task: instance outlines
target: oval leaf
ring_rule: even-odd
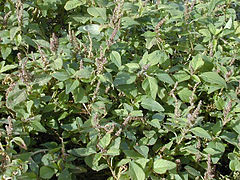
[[[200,76],[204,81],[209,83],[212,84],[216,84],[224,88],[224,87],[226,88],[227,86],[225,81],[218,73],[214,72],[204,72],[206,73],[202,73]]]
[[[164,108],[157,102],[151,98],[144,98],[142,101],[141,106],[146,109],[152,111],[156,111],[160,112],[164,111]]]
[[[143,170],[139,165],[132,161],[132,162],[129,163],[129,168],[130,176],[132,180],[144,180],[145,178],[145,174]]]
[[[42,166],[40,169],[40,177],[44,179],[48,179],[53,178],[51,177],[55,174],[54,169],[51,168],[47,166]]]
[[[173,162],[167,160],[161,159],[159,159],[155,161],[153,167],[153,169],[156,173],[161,174],[165,174],[166,172],[166,171],[176,168],[176,164]]]
[[[110,58],[113,63],[119,68],[121,65],[121,58],[120,54],[116,51],[112,51],[111,55],[110,53]]]
[[[208,133],[207,131],[200,127],[196,127],[192,129],[191,128],[191,132],[195,135],[199,137],[204,138],[211,139],[211,137]]]
[[[71,0],[67,1],[67,2],[64,7],[66,11],[68,11],[78,7],[79,6],[80,6],[86,3],[86,1],[84,0]]]

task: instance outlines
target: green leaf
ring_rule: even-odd
[[[156,98],[156,97],[158,90],[158,83],[156,79],[152,77],[149,76],[147,77],[149,84],[151,97],[153,98],[154,101]]]
[[[77,71],[76,72],[74,75],[76,77],[82,79],[90,79],[92,74],[92,70],[91,69],[86,67],[86,68],[81,69]]]
[[[142,168],[137,164],[133,161],[132,160],[129,164],[129,171],[131,179],[132,180],[145,180],[145,174]]]
[[[211,0],[211,2],[209,2],[208,11],[209,16],[213,11],[216,5],[218,0]]]
[[[152,111],[156,111],[160,112],[164,111],[164,108],[156,101],[151,98],[143,98],[142,103],[141,101],[141,106],[146,109]]]
[[[34,129],[35,130],[39,132],[46,132],[46,130],[42,124],[38,121],[36,120],[34,120],[30,122],[31,125]]]
[[[161,81],[165,83],[167,83],[171,85],[175,84],[175,83],[169,74],[165,73],[159,73],[155,75],[157,76],[157,78]]]
[[[139,146],[135,145],[137,146],[133,146],[135,147],[133,148],[146,158],[148,157],[149,148],[148,147],[144,145]]]
[[[199,31],[202,35],[206,37],[211,38],[211,34],[209,30],[207,29],[200,29]]]
[[[64,180],[71,179],[71,175],[69,171],[67,170],[69,169],[64,169],[60,174],[58,177],[58,180]]]
[[[60,57],[55,60],[54,61],[53,65],[54,69],[58,70],[62,69],[63,63],[62,57],[61,59]]]
[[[208,27],[210,31],[213,35],[216,35],[216,28],[211,22],[210,24],[209,22]]]
[[[138,116],[142,117],[143,115],[143,114],[142,110],[132,110],[129,115],[132,117],[140,117]]]
[[[18,27],[14,27],[10,29],[10,39],[13,40],[16,35],[19,30],[20,32],[20,28]]]
[[[229,164],[229,168],[233,171],[240,171],[240,161],[237,159],[233,159],[235,160],[231,160]]]
[[[36,39],[38,40],[34,40],[34,41],[36,44],[42,46],[40,47],[49,48],[50,47],[50,43],[48,41],[41,39]]]
[[[208,133],[207,131],[200,127],[196,127],[192,129],[191,128],[191,132],[198,137],[204,138],[211,139],[211,137]]]
[[[18,146],[26,150],[27,150],[27,147],[24,141],[21,137],[14,137],[11,141],[15,142]]]
[[[123,28],[125,28],[136,25],[140,25],[139,24],[138,22],[133,19],[135,18],[127,17],[123,17],[122,20],[122,24]]]
[[[135,85],[136,84],[123,84],[125,85],[121,85],[117,86],[117,89],[124,92],[126,94],[124,95],[136,97],[138,93],[138,91]]]
[[[40,169],[40,177],[44,179],[51,179],[52,177],[55,173],[54,169],[53,169],[50,167],[46,166],[42,166]]]
[[[132,73],[138,71],[136,70],[140,69],[140,67],[138,63],[128,63],[124,65],[125,67],[123,68],[126,68],[128,72]]]
[[[116,167],[119,167],[128,163],[132,160],[130,159],[122,159],[117,163]]]
[[[23,173],[20,177],[19,175],[18,180],[36,180],[38,178],[36,174],[33,172],[25,172],[27,173]]]
[[[161,174],[165,174],[168,170],[172,170],[172,169],[176,168],[176,164],[174,162],[162,159],[158,159],[154,161],[153,169],[156,173]]]
[[[68,0],[65,5],[64,7],[66,11],[68,11],[76,8],[86,3],[86,0]]]
[[[229,143],[235,145],[236,147],[238,143],[237,136],[237,135],[234,131],[230,132],[225,130],[221,133],[220,137]]]
[[[3,66],[0,70],[0,73],[6,72],[6,71],[14,69],[19,66],[15,65],[5,65],[7,66]]]
[[[99,140],[99,145],[104,149],[110,144],[111,140],[111,135],[112,134],[108,133],[107,134],[106,133],[100,141]]]
[[[36,42],[33,41],[30,37],[26,35],[22,35],[22,36],[24,43],[26,43],[28,45],[33,46],[31,47],[37,48],[37,46]]]
[[[73,80],[70,79],[66,81],[66,92],[65,90],[66,94],[70,94],[69,93],[74,91],[79,85],[80,84],[78,80],[73,81]]]
[[[7,97],[6,106],[10,109],[14,110],[15,107],[26,100],[27,96],[26,91],[24,90],[19,89],[18,85],[16,85],[12,91],[11,90]]]
[[[105,22],[107,19],[106,12],[106,8],[92,7],[91,7],[87,9],[87,12],[91,15],[95,17],[102,17]]]
[[[91,155],[84,158],[85,163],[94,170],[97,171],[101,171],[99,170],[106,169],[108,167],[106,163],[105,165],[104,163],[99,165],[99,162],[102,157],[102,154],[98,153],[97,154]]]
[[[2,57],[5,61],[10,54],[11,54],[12,50],[12,48],[6,46],[2,46],[0,47],[1,51]]]
[[[148,55],[148,61],[151,65],[155,65],[159,63],[159,64],[163,64],[167,59],[167,57],[165,53],[159,50],[157,50]]]
[[[107,154],[112,156],[116,156],[120,154],[120,149],[121,137],[119,137],[115,139],[114,142],[113,141],[108,149]]]
[[[185,166],[184,168],[186,169],[188,173],[194,176],[194,177],[201,176],[201,173],[195,169],[190,166]]]
[[[88,100],[84,93],[85,93],[85,90],[83,88],[79,87],[75,88],[77,89],[74,89],[73,93],[72,91],[74,102],[77,103],[84,103],[88,102]]]
[[[110,55],[110,58],[113,63],[119,68],[121,65],[121,58],[120,54],[116,51],[112,51]]]
[[[40,85],[41,86],[45,85],[52,79],[52,75],[51,77],[50,75],[45,73],[40,73],[42,74],[35,74],[34,78],[34,82]]]
[[[230,17],[224,28],[225,29],[231,29],[232,25],[232,21],[233,23],[232,18],[233,17]]]
[[[181,70],[177,72],[173,75],[175,79],[176,79],[178,83],[186,81],[190,79],[190,75],[184,71]]]
[[[192,95],[192,90],[191,92],[188,88],[184,88],[178,92],[178,94],[180,98],[183,102],[190,102],[190,98]],[[194,97],[195,98],[196,98],[195,94]]]
[[[151,160],[144,158],[140,158],[136,160],[135,159],[136,164],[140,165],[140,167],[141,167],[145,170],[147,163]]]
[[[215,84],[221,86],[223,89],[224,87],[227,88],[226,82],[225,81],[218,73],[214,72],[204,72],[206,73],[202,73],[200,76],[204,81],[209,83],[211,84]]]
[[[70,76],[66,71],[62,70],[63,71],[59,71],[52,74],[53,77],[60,81],[64,81],[70,78]]]
[[[96,24],[89,24],[91,25],[87,25],[83,27],[83,29],[91,34],[95,35],[99,35],[101,31],[100,25]]]
[[[198,69],[204,65],[204,62],[201,56],[199,55],[195,56],[194,56],[191,62],[190,63],[190,64],[194,71],[198,70]]]
[[[68,149],[68,153],[69,153],[78,157],[83,157],[91,155],[96,153],[96,152],[93,148],[89,147],[87,148],[77,148],[69,150]]]
[[[146,40],[146,45],[145,45],[147,49],[151,49],[152,47],[158,43],[158,41],[156,37],[152,37],[154,38],[148,38],[144,39]]]
[[[114,85],[116,86],[128,84],[133,84],[131,83],[135,82],[136,78],[136,75],[133,75],[129,73],[125,72],[119,72],[116,77],[114,81]]]
[[[18,46],[20,46],[20,45],[22,41],[22,35],[21,34],[17,34],[14,40],[15,40],[15,44]]]

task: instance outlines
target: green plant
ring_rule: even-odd
[[[240,116],[239,96],[240,92],[239,58],[240,18],[240,3],[236,0],[200,0],[182,1],[178,0],[136,1],[118,0],[114,1],[100,0],[0,0],[0,84],[0,179],[84,179],[88,178],[116,180],[171,179],[183,180],[190,179],[238,179],[240,168],[239,152]]]

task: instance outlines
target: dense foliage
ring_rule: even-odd
[[[240,4],[238,0],[160,0],[156,1],[124,0],[0,0],[0,149],[0,179],[105,179],[114,180],[174,179],[178,180],[197,179],[240,179],[240,58]]]

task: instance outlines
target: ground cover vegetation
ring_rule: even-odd
[[[161,0],[155,1],[125,0],[0,0],[0,149],[0,179],[57,179],[61,180],[72,179],[102,179],[115,180],[174,179],[178,180],[197,179],[240,179],[240,67],[240,4],[238,0]]]

